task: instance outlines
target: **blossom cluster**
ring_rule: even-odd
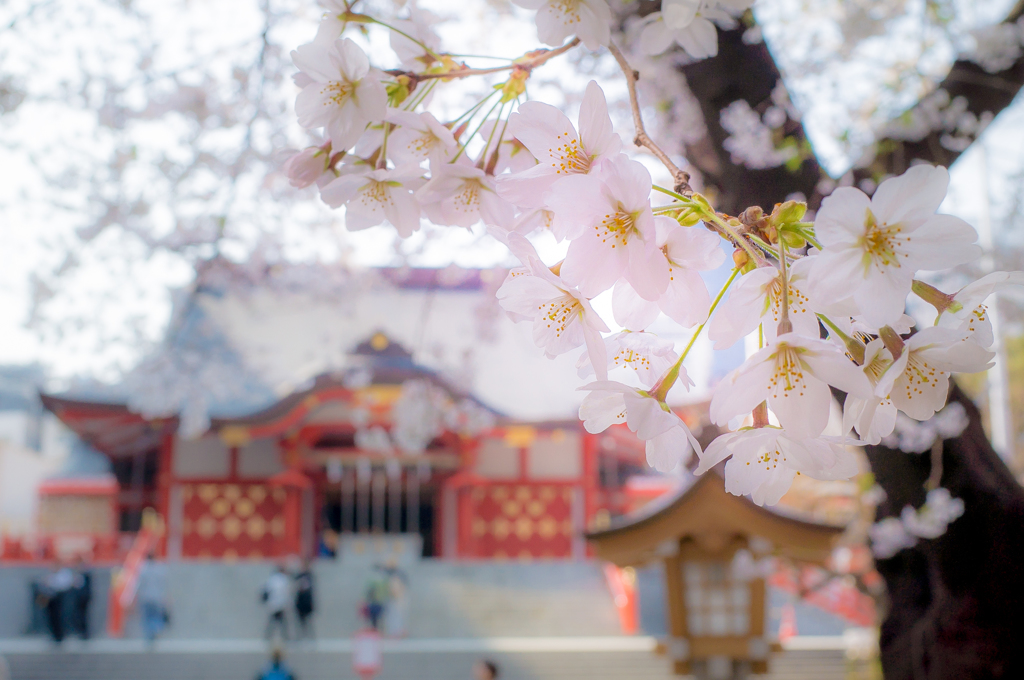
[[[557,47],[529,52],[505,67],[473,69],[441,51],[428,16],[381,19],[354,11],[355,3],[331,5],[314,41],[295,50],[298,122],[323,132],[326,142],[292,157],[286,169],[296,186],[317,184],[324,202],[344,209],[348,229],[362,229],[386,222],[408,238],[424,218],[437,225],[468,228],[481,223],[520,260],[496,294],[511,319],[532,324],[534,342],[550,357],[586,347],[578,365],[581,378],[592,377],[578,413],[589,433],[622,423],[646,443],[648,463],[669,472],[698,454],[698,474],[723,462],[727,490],[766,504],[778,502],[798,473],[821,479],[847,479],[858,471],[850,443],[877,443],[894,431],[898,413],[925,421],[945,405],[950,373],[980,371],[990,366],[992,332],[983,301],[998,288],[1024,283],[1024,274],[995,272],[949,295],[919,280],[918,273],[966,264],[981,254],[974,229],[958,218],[936,213],[950,181],[946,169],[922,164],[882,182],[871,197],[851,186],[834,190],[809,222],[804,204],[786,200],[769,213],[753,206],[738,216],[724,215],[688,186],[685,174],[645,134],[633,85],[636,76],[610,38],[611,15],[605,0],[516,0],[521,6],[536,10],[539,41]],[[526,83],[535,68],[577,46],[613,52],[630,86],[638,137],[666,166],[675,183],[670,189],[656,185],[645,165],[630,157],[612,123],[603,89],[594,81],[587,86],[575,123],[558,108],[526,97]],[[710,404],[710,418],[725,432],[703,450],[688,426],[666,403],[669,390],[691,386],[683,362],[703,330],[718,350],[756,333],[761,347],[716,386]],[[667,30],[694,58],[713,54],[708,20],[726,7],[739,12],[746,3],[663,0],[661,12],[644,31],[657,46]],[[445,121],[428,110],[438,83],[496,72],[508,77],[461,117]],[[404,70],[377,70],[345,30],[372,25],[386,29]],[[541,229],[567,244],[563,261],[546,264],[526,236]],[[682,353],[649,330],[660,316],[694,332]],[[936,323],[915,333],[904,309],[911,294],[936,306]],[[725,285],[713,298],[700,273],[721,267],[729,249],[735,268]],[[845,393],[843,430],[826,436],[833,389]],[[613,333],[591,302],[607,292],[619,332]],[[612,381],[610,372],[633,376]]]
[[[952,497],[948,489],[938,487],[928,492],[925,504],[916,510],[909,505],[904,507],[899,517],[888,517],[872,525],[869,529],[872,551],[876,558],[887,559],[894,556],[903,549],[915,546],[920,539],[934,539],[944,534],[948,525],[964,514],[964,504],[961,499]]]

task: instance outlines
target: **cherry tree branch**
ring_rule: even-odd
[[[626,78],[636,133],[633,141],[636,146],[646,148],[661,161],[673,176],[674,186],[675,191],[681,194],[688,195],[692,193],[689,183],[689,174],[676,166],[669,156],[650,138],[644,125],[637,96],[636,83],[639,78],[639,73],[632,68],[620,50],[610,41],[608,45],[609,50],[618,63]]]
[[[569,42],[555,49],[541,49],[529,52],[521,58],[516,60],[512,64],[486,68],[469,68],[463,64],[461,68],[446,72],[428,73],[417,73],[398,69],[385,71],[390,75],[407,77],[414,82],[436,79],[460,78],[498,73],[506,71],[524,71],[528,73],[552,59],[570,50],[580,44],[580,38],[575,38]]]

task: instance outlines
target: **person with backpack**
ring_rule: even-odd
[[[261,672],[256,676],[256,680],[297,680],[296,676],[283,659],[283,653],[280,648],[275,648],[272,653],[271,658]]]

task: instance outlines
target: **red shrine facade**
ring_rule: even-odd
[[[44,394],[43,404],[82,438],[109,458],[117,481],[116,508],[120,533],[138,531],[143,511],[152,507],[165,521],[160,550],[170,558],[252,559],[329,553],[352,537],[397,534],[420,537],[424,557],[504,559],[576,558],[585,555],[584,528],[635,506],[628,481],[648,472],[641,443],[621,425],[597,436],[585,432],[577,420],[558,422],[515,422],[494,413],[493,424],[472,437],[445,429],[420,453],[358,445],[359,428],[393,429],[392,410],[408,380],[427,380],[455,399],[471,399],[434,372],[414,364],[408,351],[379,333],[355,349],[373,377],[360,387],[330,375],[321,375],[310,388],[293,394],[264,410],[244,417],[213,420],[206,434],[190,441],[177,436],[178,419],[146,419],[120,404],[81,401]]]

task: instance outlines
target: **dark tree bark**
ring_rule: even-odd
[[[1024,581],[1019,575],[1024,569],[1024,492],[985,437],[978,408],[955,386],[950,398],[964,404],[971,422],[964,434],[943,443],[941,485],[965,502],[965,514],[951,524],[945,535],[878,562],[878,570],[885,579],[890,605],[881,629],[881,655],[887,680],[1024,678]],[[734,215],[753,204],[767,209],[793,193],[803,193],[813,209],[821,202],[817,187],[824,174],[813,157],[806,158],[796,172],[780,167],[756,171],[733,163],[721,145],[727,136],[719,121],[720,111],[740,98],[761,112],[770,104],[770,95],[781,76],[765,44],[744,44],[741,30],[719,31],[720,55],[682,68],[690,88],[700,104],[708,131],[707,137],[686,149],[688,161],[701,172],[705,188],[719,210]],[[920,507],[926,498],[925,483],[931,472],[931,456],[912,454],[877,446],[866,449],[872,468],[887,497],[877,516],[898,516],[905,505]],[[1023,57],[1005,71],[991,75],[969,61],[957,61],[940,87],[954,97],[965,97],[968,112],[997,114],[1008,105],[1024,84]],[[854,171],[854,181],[903,172],[916,159],[949,166],[961,153],[942,145],[943,130],[934,130],[918,142],[881,140],[875,161]],[[806,138],[799,121],[788,121],[783,131],[803,143]],[[1024,5],[1016,6],[1007,21],[1017,20]]]

